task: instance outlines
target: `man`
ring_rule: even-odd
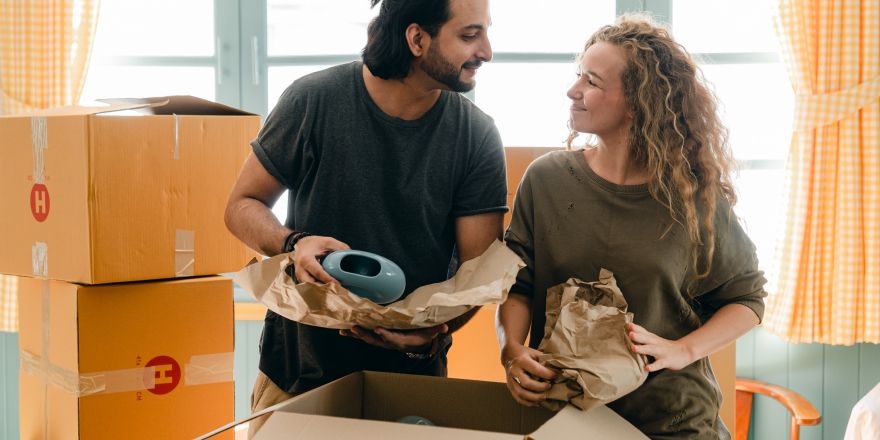
[[[406,295],[419,286],[446,280],[454,249],[462,262],[480,255],[501,234],[507,196],[503,149],[493,121],[458,93],[474,88],[476,70],[493,55],[486,32],[490,22],[487,0],[385,0],[377,17],[370,24],[362,62],[354,62],[311,74],[294,82],[282,96],[255,142],[225,210],[228,229],[252,248],[270,256],[297,248],[294,272],[299,282],[336,282],[322,269],[319,258],[335,250],[352,248],[377,253],[399,264],[407,278]],[[261,341],[260,371],[251,400],[254,412],[355,371],[372,370],[445,376],[450,333],[465,323],[471,314],[433,328],[409,331],[351,329],[342,332],[294,323],[268,311]],[[286,189],[290,189],[287,225],[279,224],[269,209]],[[265,422],[258,418],[251,422],[251,435]]]

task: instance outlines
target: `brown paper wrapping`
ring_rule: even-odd
[[[627,312],[627,304],[612,273],[601,268],[598,282],[585,282],[571,277],[566,283],[549,288],[547,294],[547,311],[544,337],[538,349],[544,353],[537,360],[543,365],[554,370],[558,373],[542,405],[552,410],[559,410],[569,403],[583,410],[611,402],[639,387],[647,377],[645,356],[630,351],[627,324],[632,322],[633,314]]]
[[[496,240],[482,255],[462,264],[455,276],[443,282],[420,287],[401,300],[385,306],[379,305],[352,293],[340,286],[332,284],[295,283],[283,269],[293,263],[293,253],[281,254],[249,265],[236,274],[235,281],[257,300],[279,315],[301,323],[325,328],[346,329],[359,326],[370,329],[381,327],[393,329],[410,329],[436,326],[459,316],[476,306],[503,303],[519,271],[524,265],[521,259],[501,242]]]

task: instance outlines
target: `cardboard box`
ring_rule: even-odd
[[[198,98],[179,96],[117,101],[107,107],[70,107],[55,109],[33,116],[1,116],[0,125],[3,159],[0,163],[0,244],[0,272],[90,284],[205,275],[237,271],[255,255],[226,230],[223,215],[229,193],[250,150],[249,142],[259,133],[260,117]],[[150,114],[131,115],[133,109]]]
[[[162,439],[191,438],[234,420],[233,349],[234,339],[232,281],[221,276],[178,280],[85,286],[58,281],[19,277],[20,349],[22,363],[20,373],[20,430],[22,439]],[[232,432],[222,438],[232,439]]]
[[[490,382],[373,372],[361,372],[352,374],[282,403],[257,434],[255,440],[269,440],[286,438],[309,439],[336,439],[347,438],[370,439],[515,439],[554,440],[577,439],[648,439],[640,431],[603,405],[584,413],[570,406],[557,413],[538,408],[522,407],[512,399],[505,384]],[[394,421],[409,415],[422,416],[437,426],[427,426],[398,423]]]

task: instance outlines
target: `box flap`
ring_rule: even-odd
[[[528,437],[535,440],[551,440],[569,438],[574,438],[577,432],[577,438],[584,439],[602,439],[639,440],[648,438],[636,428],[612,410],[603,405],[584,412],[570,405],[564,408],[546,423]]]
[[[283,412],[275,412],[267,421],[254,438],[258,440],[295,438],[300,439],[313,439],[408,440],[414,439],[427,440],[471,439],[476,440],[519,440],[522,436],[500,433],[476,431],[471,430],[368,420],[364,420]]]
[[[0,115],[0,118],[8,118],[42,116],[70,116],[102,114],[127,110],[132,110],[142,114],[161,115],[255,115],[248,112],[218,103],[187,95],[140,98],[108,98],[95,100],[108,105],[82,106],[78,105],[36,110],[25,114],[18,114]]]
[[[43,116],[78,116],[137,109],[145,106],[156,105],[156,102],[142,102],[129,101],[123,102],[108,103],[108,105],[83,106],[77,105],[67,106],[36,110],[27,113],[0,115],[0,118],[13,118]]]
[[[211,101],[187,95],[178,95],[174,96],[143,98],[109,98],[97,100],[113,105],[133,105],[132,109],[144,114],[161,115],[169,115],[173,114],[184,115],[254,115],[242,110]]]
[[[311,392],[303,393],[288,400],[277,412],[294,412],[319,415],[329,415],[340,417],[363,418],[362,402],[364,381],[364,372],[358,372],[346,376],[324,385],[319,388],[323,391],[315,393]]]

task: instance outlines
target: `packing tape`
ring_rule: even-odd
[[[48,247],[46,243],[42,242],[36,242],[32,247],[32,271],[34,276],[44,278],[48,277]]]
[[[80,374],[76,383],[78,388],[67,388],[66,390],[78,396],[146,390],[155,388],[156,384],[156,367],[141,367],[137,368],[101,371],[96,373]]]
[[[149,390],[156,387],[157,368],[153,366],[127,369],[110,370],[79,374],[50,363],[47,359],[48,350],[44,348],[42,356],[37,356],[23,349],[20,354],[22,372],[42,378],[45,386],[54,385],[76,397],[82,397],[94,395]],[[229,382],[234,380],[233,370],[234,356],[232,352],[191,356],[189,363],[185,363],[183,386],[190,386]],[[48,418],[48,400],[45,401],[44,416]],[[44,317],[47,316],[45,310],[49,307],[44,307]],[[49,332],[44,327],[44,335]],[[44,389],[44,397],[48,391]],[[44,345],[47,338],[44,336]]]
[[[182,277],[193,276],[194,272],[194,231],[190,230],[177,229],[175,241],[175,273],[177,277]]]
[[[34,161],[34,170],[33,175],[34,183],[45,184],[44,167],[45,169],[43,152],[48,148],[48,136],[47,121],[46,117],[31,117],[32,139],[32,145]]]
[[[54,385],[77,397],[99,394],[135,391],[150,389],[155,387],[155,367],[136,368],[104,371],[79,375],[74,372],[50,363],[46,361],[46,357],[37,356],[25,350],[21,350],[21,368],[23,372],[42,378],[45,385]]]
[[[184,370],[184,385],[198,385],[205,384],[229,382],[234,380],[233,368],[234,364],[234,354],[231,352],[192,356],[190,362],[185,365]]]
[[[173,114],[174,127],[173,158],[175,160],[180,160],[179,135],[179,115]]]

